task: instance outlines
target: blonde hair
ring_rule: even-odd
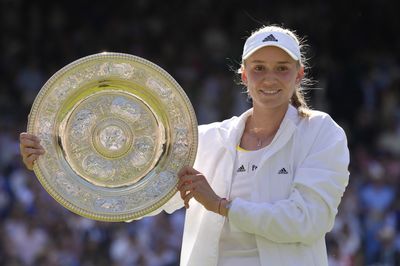
[[[305,40],[298,37],[295,31],[275,25],[267,25],[269,26],[264,26],[254,31],[248,38],[252,37],[252,36],[261,32],[268,32],[272,31],[285,33],[292,37],[300,47],[300,52],[301,56],[298,62],[300,67],[304,67],[306,74],[306,69],[308,69],[307,62],[305,55],[304,48],[306,47]],[[289,102],[297,109],[298,113],[301,117],[310,117],[310,109],[306,101],[303,89],[305,87],[312,84],[312,82],[308,77],[303,77],[300,83],[300,86],[296,87],[294,92]],[[241,74],[244,68],[245,64],[245,60],[242,59],[241,66],[238,71],[239,74]]]

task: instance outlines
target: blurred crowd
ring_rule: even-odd
[[[163,214],[128,223],[114,223],[98,222],[78,216],[68,211],[49,196],[31,172],[25,170],[20,159],[18,141],[19,133],[26,130],[27,118],[32,102],[45,81],[66,64],[84,56],[104,51],[123,52],[143,57],[163,67],[181,84],[195,108],[199,124],[220,120],[239,114],[250,106],[236,73],[244,40],[255,29],[265,23],[278,23],[295,30],[308,40],[309,75],[315,82],[307,92],[307,97],[312,107],[329,113],[347,132],[351,154],[350,182],[342,201],[333,230],[327,236],[329,266],[377,265],[400,265],[400,180],[400,34],[400,23],[395,1],[363,1],[355,7],[348,7],[348,1],[271,2],[261,1],[213,1],[209,0],[189,1],[121,1],[113,3],[80,0],[78,5],[44,1],[1,0],[0,17],[1,42],[0,87],[0,265],[11,266],[57,265],[74,266],[178,265],[184,216],[184,209],[171,215]]]

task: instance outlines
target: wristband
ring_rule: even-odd
[[[218,205],[218,214],[222,215],[220,211],[222,201],[224,200],[228,200],[225,198],[220,198]]]

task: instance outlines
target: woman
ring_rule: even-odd
[[[199,127],[199,147],[194,167],[184,167],[178,174],[180,195],[174,197],[162,208],[170,213],[184,204],[187,209],[181,259],[181,265],[295,265],[316,266],[327,265],[327,254],[325,244],[325,234],[332,228],[339,203],[348,182],[348,170],[349,156],[345,132],[325,113],[308,110],[299,87],[304,79],[304,61],[299,40],[294,33],[281,27],[266,26],[253,33],[246,41],[242,56],[241,77],[254,106],[239,117]],[[36,137],[23,133],[21,137],[21,151],[25,165],[31,170],[35,159],[44,152]]]

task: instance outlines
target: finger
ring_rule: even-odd
[[[186,192],[180,190],[180,192],[179,190],[181,198],[183,201],[186,195]]]
[[[30,170],[34,169],[33,168],[34,162],[38,159],[39,155],[33,154],[31,155],[25,159],[23,161],[26,167]]]
[[[185,177],[181,177],[179,181],[178,180],[177,188],[180,190],[183,185],[187,184],[192,183],[192,181],[190,177],[191,176],[183,176]]]
[[[30,138],[21,138],[20,141],[20,147],[27,147],[36,148],[44,150],[40,143],[40,141],[37,137],[36,139]]]
[[[184,198],[184,202],[185,208],[189,208],[189,203],[190,199],[194,197],[193,192],[189,192]]]
[[[197,182],[202,178],[197,175],[184,175],[186,176],[182,176],[179,181],[177,185],[178,189],[180,189],[180,187],[184,186],[184,185],[193,183]]]
[[[41,147],[40,142],[35,140],[29,139],[21,139],[20,141],[20,145],[26,147],[39,147],[37,148]]]
[[[185,201],[185,197],[186,198],[188,194],[190,194],[194,195],[192,191],[186,192],[188,191],[180,191],[180,195],[182,200]],[[186,203],[185,206],[186,208]]]
[[[41,155],[44,154],[44,150],[43,149],[39,149],[33,148],[23,147],[21,151],[22,155],[28,157],[33,154]]]
[[[187,172],[188,170],[188,166],[183,166],[179,171],[177,174],[178,178],[182,177],[183,176],[188,174]]]
[[[179,189],[180,192],[181,190],[181,195],[185,196],[187,193],[188,192],[196,190],[196,184],[194,183],[189,183],[182,185]]]
[[[24,132],[20,134],[20,140],[24,140],[26,139],[38,142],[40,142],[40,139],[36,136],[35,135]]]
[[[199,172],[192,167],[190,166],[185,166],[183,167],[182,167],[180,171],[179,171],[177,175],[178,175],[178,178],[181,178],[182,176],[189,175],[193,175],[201,173]]]

